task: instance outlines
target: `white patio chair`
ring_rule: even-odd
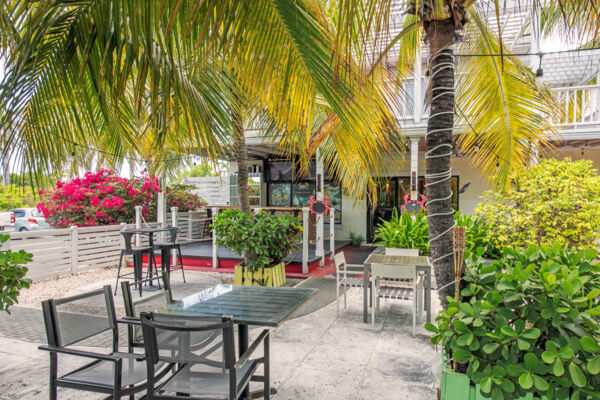
[[[337,315],[339,318],[339,307],[340,287],[344,287],[344,309],[346,308],[347,304],[346,288],[351,287],[364,287],[363,277],[357,277],[363,274],[363,265],[349,264],[346,263],[344,252],[343,251],[334,255],[334,260],[336,267],[336,287],[337,309]]]
[[[379,312],[379,298],[402,300],[412,300],[413,310],[413,338],[416,334],[416,324],[417,320],[422,321],[422,316],[423,304],[422,297],[424,277],[417,273],[416,266],[401,266],[386,264],[371,264],[371,274],[372,296],[373,305],[372,308],[372,326],[374,326],[376,315],[376,311]],[[397,285],[391,286],[385,286],[381,284],[390,280],[395,281],[407,282],[404,286]]]

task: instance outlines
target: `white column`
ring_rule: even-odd
[[[164,181],[161,178],[159,182],[160,187],[160,191],[157,195],[157,221],[161,227],[166,227],[166,203],[165,194],[163,186]]]
[[[331,260],[335,254],[335,232],[334,234],[335,226],[335,209],[331,207],[330,212],[329,218],[330,230],[330,244]]]
[[[320,152],[317,148],[316,157],[316,199],[320,201],[324,201],[324,166],[322,161],[320,157]],[[317,228],[316,236],[316,255],[321,257],[321,265],[324,265],[324,215],[316,214],[316,230]]]
[[[411,137],[410,142],[411,171],[410,182],[411,187],[410,189],[411,199],[418,200],[418,167],[419,155],[418,157],[419,138]]]
[[[303,207],[302,210],[303,222],[302,245],[302,273],[307,275],[308,271],[308,249],[309,227],[309,207]]]
[[[216,242],[216,236],[213,227],[212,234],[212,256],[213,268],[217,268],[218,266],[218,248]],[[219,210],[217,207],[213,207],[212,210],[212,216],[214,222],[214,218],[218,215]]]
[[[142,206],[135,206],[135,228],[137,229],[141,229]],[[135,242],[136,246],[141,246],[140,239],[140,235],[136,233],[135,238]]]
[[[414,123],[421,123],[423,102],[422,93],[422,74],[421,51],[421,46],[418,44],[417,49],[415,56],[414,67],[414,80],[413,97]]]

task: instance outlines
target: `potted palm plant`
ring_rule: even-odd
[[[239,285],[262,286],[280,286],[285,284],[285,264],[282,260],[299,245],[299,234],[303,229],[297,218],[289,215],[276,216],[262,211],[254,215],[245,213],[237,209],[229,209],[215,216],[213,226],[217,244],[225,246],[244,257],[244,261],[235,267],[234,284]]]

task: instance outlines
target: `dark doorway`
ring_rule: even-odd
[[[394,209],[400,209],[404,203],[403,199],[405,195],[410,193],[410,176],[399,176],[385,179],[379,179],[377,187],[377,203],[374,207],[370,200],[368,201],[367,216],[367,238],[368,242],[372,242],[378,225],[382,220],[386,221],[391,219]],[[458,211],[459,201],[458,191],[459,185],[459,176],[452,176],[451,181],[451,187],[453,194],[453,208]],[[417,185],[418,193],[426,196],[425,177],[419,176]]]

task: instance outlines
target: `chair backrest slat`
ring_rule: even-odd
[[[385,255],[400,256],[419,256],[419,249],[394,248],[385,248]]]
[[[416,266],[404,266],[385,264],[371,264],[371,275],[379,279],[407,279],[414,280],[416,277]]]

